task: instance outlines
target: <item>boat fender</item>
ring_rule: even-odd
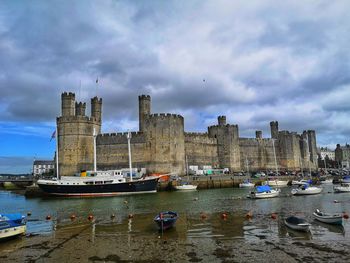
[[[345,212],[343,215],[343,217],[344,219],[348,219],[349,217],[348,213]]]
[[[51,216],[49,215],[47,215],[46,218],[46,220],[51,220]]]
[[[94,219],[94,216],[90,214],[88,217],[88,220],[91,221]]]
[[[276,219],[277,218],[277,214],[276,213],[272,213],[271,216],[272,219]]]

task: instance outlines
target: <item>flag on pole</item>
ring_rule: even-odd
[[[96,83],[98,83],[98,77],[96,80]]]
[[[52,139],[55,139],[56,135],[56,129],[52,134],[50,141],[50,143]]]

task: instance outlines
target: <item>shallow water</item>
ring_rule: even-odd
[[[330,212],[349,212],[350,193],[334,194],[332,190],[332,185],[325,185],[322,194],[310,196],[290,196],[291,187],[282,188],[281,196],[273,199],[252,200],[245,198],[250,190],[234,188],[202,190],[187,192],[161,192],[154,194],[98,198],[27,198],[22,195],[6,191],[0,191],[0,213],[10,213],[19,212],[23,214],[32,213],[28,218],[27,229],[27,234],[54,235],[56,231],[77,228],[90,223],[87,219],[88,215],[93,215],[95,222],[91,228],[92,237],[97,237],[131,233],[156,237],[161,235],[153,221],[154,216],[161,211],[173,210],[179,212],[179,218],[175,227],[163,234],[170,238],[178,238],[191,240],[204,238],[215,240],[239,239],[245,242],[259,242],[259,240],[266,240],[282,242],[286,239],[331,241],[332,240],[343,241],[349,238],[350,225],[348,221],[344,220],[343,226],[334,226],[321,223],[313,220],[312,213],[316,208]],[[303,217],[312,224],[310,234],[293,231],[286,228],[283,223],[284,218],[292,214]],[[271,219],[271,213],[277,213],[277,219]],[[252,218],[246,219],[247,212],[252,212]],[[6,244],[0,244],[0,251],[6,248]],[[69,219],[72,214],[77,215],[75,220]],[[46,215],[51,215],[52,220],[46,220]],[[227,213],[227,217],[223,220],[222,213]],[[114,219],[110,216],[114,214]]]

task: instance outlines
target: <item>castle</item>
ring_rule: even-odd
[[[278,122],[273,120],[270,124],[271,132],[271,138],[263,138],[261,131],[256,131],[256,138],[245,138],[239,137],[239,125],[226,124],[226,116],[219,116],[217,125],[211,125],[206,133],[193,133],[184,131],[184,120],[181,115],[171,114],[151,114],[151,97],[147,95],[140,95],[139,100],[139,132],[132,132],[131,147],[133,167],[146,168],[149,173],[176,173],[182,176],[186,171],[186,158],[188,165],[205,166],[209,165],[215,168],[228,168],[232,172],[244,171],[248,163],[250,171],[269,170],[274,170],[277,162],[279,170],[317,169],[317,152],[315,131],[311,130],[305,131],[301,134],[287,131],[279,131]],[[94,130],[97,135],[96,142],[97,170],[103,170],[124,168],[128,167],[128,154],[127,133],[113,133],[101,134],[102,116],[102,99],[95,97],[91,99],[91,117],[85,115],[86,103],[76,102],[74,93],[65,93],[61,94],[62,110],[62,116],[57,117],[59,174],[62,176],[71,175],[82,170],[92,170],[94,157]]]

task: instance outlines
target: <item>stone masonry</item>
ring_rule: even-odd
[[[139,100],[139,132],[132,132],[131,145],[133,167],[146,168],[149,173],[176,173],[180,175],[185,174],[186,158],[189,165],[208,166],[215,168],[229,168],[231,172],[245,171],[248,164],[250,171],[267,170],[272,170],[276,168],[274,156],[276,155],[278,169],[298,170],[302,168],[315,170],[317,166],[316,138],[315,131],[311,130],[305,131],[301,134],[287,131],[279,131],[278,122],[274,121],[270,123],[271,133],[271,138],[263,138],[262,131],[256,131],[256,138],[245,138],[239,137],[239,125],[226,124],[226,116],[218,116],[218,124],[208,127],[208,133],[192,133],[184,131],[184,120],[182,116],[168,113],[151,114],[151,97],[147,95],[140,95]],[[61,176],[71,175],[82,170],[93,170],[93,151],[94,131],[97,136],[96,141],[97,169],[102,170],[128,168],[128,158],[127,133],[117,133],[101,134],[102,116],[102,99],[95,97],[91,99],[91,117],[85,115],[86,104],[81,102],[76,103],[74,94],[64,92],[62,96],[62,116],[57,118],[58,140],[59,172]]]

